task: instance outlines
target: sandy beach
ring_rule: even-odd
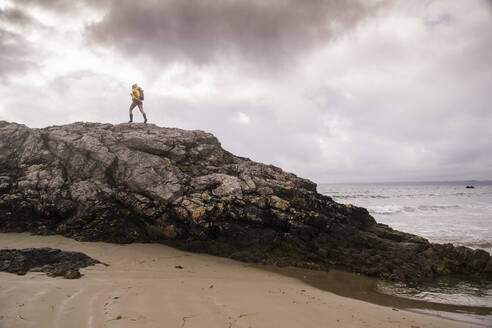
[[[407,327],[411,328],[438,327],[473,327],[472,325],[417,313],[398,310],[340,296],[316,288],[296,279],[259,269],[244,263],[207,255],[183,252],[163,245],[149,244],[120,245],[94,242],[79,242],[59,236],[32,236],[26,233],[0,234],[0,248],[50,247],[82,252],[109,265],[100,264],[81,270],[83,277],[77,280],[47,277],[44,273],[33,272],[22,276],[0,272],[0,328],[27,327],[48,327],[52,328],[73,327],[259,327]]]

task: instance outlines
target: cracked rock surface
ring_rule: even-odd
[[[385,279],[404,281],[414,281],[450,274],[463,274],[490,280],[492,275],[492,260],[486,251],[430,243],[421,237],[397,231],[376,222],[364,208],[336,203],[329,197],[317,193],[315,184],[278,168],[235,156],[224,150],[214,135],[201,131],[191,131],[140,124],[122,124],[76,123],[33,130],[24,125],[0,121],[0,231],[29,231],[36,234],[59,234],[79,240],[122,243],[139,242],[158,242],[189,250],[234,258],[239,260],[326,270],[332,266]]]

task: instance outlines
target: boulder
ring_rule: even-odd
[[[23,275],[30,271],[37,271],[44,272],[51,277],[56,277],[60,276],[67,279],[77,279],[81,277],[79,269],[100,263],[102,263],[80,252],[69,252],[58,249],[46,248],[28,248],[26,249],[4,249],[0,250],[0,271]]]
[[[330,197],[317,193],[316,184],[275,167],[233,155],[222,148],[218,140],[210,133],[159,127],[151,124],[121,124],[117,125],[79,122],[68,125],[34,129],[16,123],[0,122],[0,231],[29,231],[36,234],[59,234],[79,240],[121,243],[142,242],[157,242],[188,250],[229,257],[240,260],[325,270],[335,267],[385,279],[403,281],[417,281],[457,273],[491,280],[492,260],[487,252],[462,247],[433,244],[418,236],[397,231],[376,222],[364,208],[336,203]]]

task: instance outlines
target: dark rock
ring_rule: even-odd
[[[76,279],[82,277],[78,269],[96,264],[100,262],[82,253],[76,252],[68,252],[57,249],[45,248],[29,248],[27,249],[6,249],[0,250],[0,271],[3,271],[23,275],[30,271],[39,271],[47,273],[48,276],[53,277],[62,276],[67,279]]]
[[[81,275],[79,271],[77,270],[67,270],[64,274],[63,278],[64,277],[66,279],[77,279],[81,277]]]
[[[158,242],[188,250],[230,257],[238,260],[325,270],[334,266],[384,279],[414,281],[450,274],[462,274],[491,279],[492,262],[488,253],[450,245],[432,244],[420,237],[397,231],[376,222],[364,208],[336,203],[329,197],[317,193],[315,184],[278,168],[235,156],[222,149],[217,139],[209,133],[157,127],[151,124],[111,124],[79,123],[33,130],[23,125],[0,122],[0,231],[28,231],[38,234],[60,234],[80,240],[104,241],[120,243],[141,242]]]

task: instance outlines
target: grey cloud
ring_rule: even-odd
[[[16,8],[2,10],[0,10],[0,20],[12,24],[24,26],[24,25],[31,24],[33,21],[31,17],[21,10]]]
[[[19,5],[34,5],[42,7],[57,9],[61,9],[70,8],[74,6],[74,3],[70,1],[60,0],[41,0],[43,1],[35,0],[16,0],[16,4]]]
[[[26,34],[35,29],[47,29],[23,10],[17,7],[8,9],[0,10],[0,20],[4,23],[0,30],[0,78],[2,82],[6,82],[11,74],[17,74],[26,72],[27,70],[39,67],[38,62],[41,58],[41,54],[26,38]]]
[[[0,30],[0,79],[4,81],[11,74],[24,72],[29,69],[37,66],[35,62],[31,60],[29,55],[33,52],[28,43],[19,35],[15,33],[2,30]]]
[[[443,25],[450,24],[451,22],[451,16],[450,16],[447,14],[442,14],[435,18],[424,18],[423,20],[425,25],[430,28],[433,28],[439,25]]]
[[[307,1],[286,0],[264,1],[226,1],[170,0],[161,2],[121,0],[113,2],[109,12],[103,21],[93,26],[91,30],[91,38],[106,45],[114,45],[128,55],[144,54],[158,62],[177,61],[186,61],[196,64],[206,64],[223,57],[244,59],[266,67],[290,64],[296,55],[307,51],[317,44],[326,42],[336,37],[369,15],[377,6],[367,6],[356,0],[342,1],[311,0]]]
[[[3,23],[0,29],[0,80],[7,84],[9,76],[24,73],[29,70],[42,67],[42,61],[46,58],[47,54],[42,41],[38,41],[30,42],[26,37],[33,31],[41,31],[47,35],[56,35],[56,30],[51,26],[46,25],[37,20],[25,7],[30,6],[40,7],[54,11],[55,15],[62,15],[66,14],[68,10],[75,10],[84,6],[102,6],[103,1],[99,2],[92,0],[78,1],[77,3],[55,0],[45,0],[41,1],[29,0],[17,0],[12,8],[0,9],[0,19]]]
[[[65,124],[76,121],[92,121],[116,123],[120,123],[127,120],[129,103],[129,90],[120,82],[109,76],[88,71],[78,71],[61,75],[49,80],[43,87],[33,85],[21,85],[13,83],[5,90],[0,89],[0,95],[5,112],[0,112],[0,119],[24,123],[32,127],[41,127],[56,124]]]
[[[22,7],[27,6],[33,6],[42,8],[57,12],[64,13],[71,11],[76,10],[85,6],[89,6],[99,8],[104,8],[108,4],[110,0],[79,0],[75,1],[57,0],[41,0],[43,1],[35,0],[16,0],[15,4]]]

